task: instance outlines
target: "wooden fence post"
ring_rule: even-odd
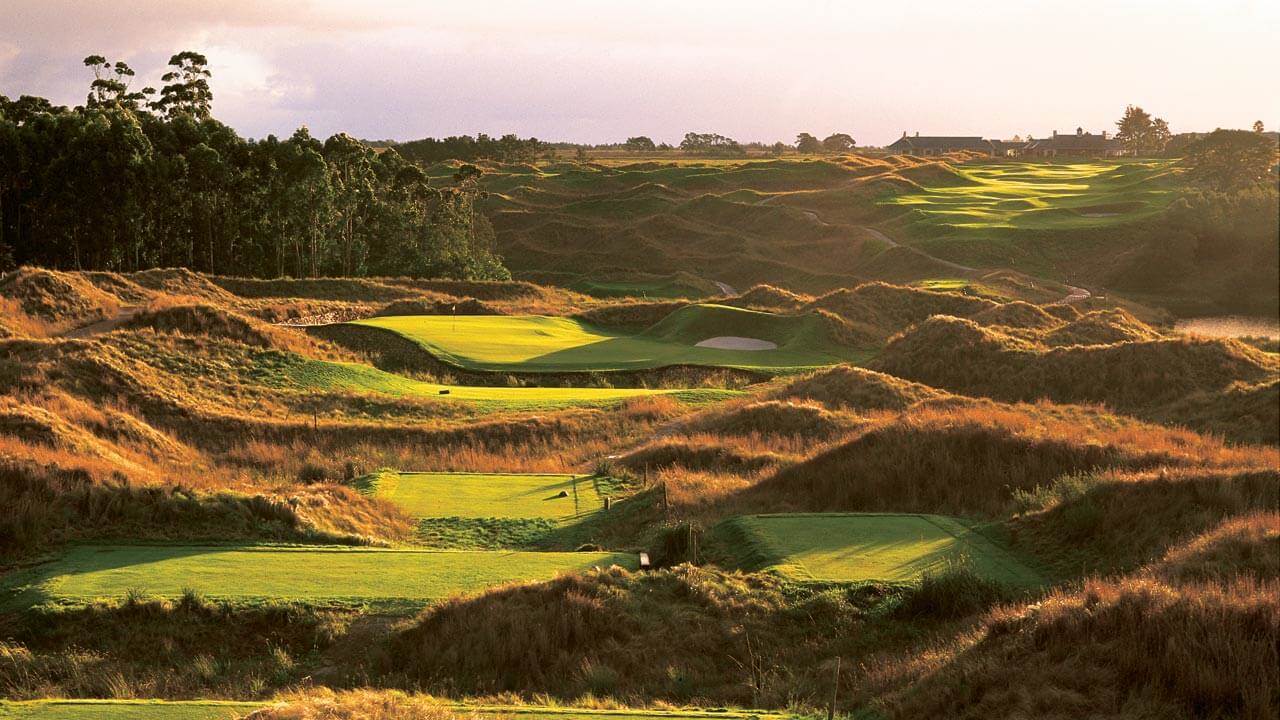
[[[832,694],[827,716],[829,720],[834,720],[835,707],[837,702],[841,663],[841,658],[837,656],[834,672]]]

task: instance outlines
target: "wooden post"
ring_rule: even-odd
[[[827,716],[829,720],[834,720],[834,716],[837,699],[841,665],[841,659],[838,655],[834,671],[832,694]]]

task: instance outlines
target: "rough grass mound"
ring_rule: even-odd
[[[816,696],[831,671],[814,660],[815,645],[827,654],[825,638],[844,632],[838,607],[855,613],[849,603],[815,601],[807,606],[786,593],[781,580],[763,574],[738,575],[684,565],[671,569],[635,575],[617,568],[561,577],[545,583],[497,588],[476,596],[454,599],[430,608],[390,643],[385,654],[387,670],[403,673],[406,683],[426,690],[470,694],[502,692],[547,693],[557,698],[608,697],[670,702],[783,708],[794,697]],[[756,684],[747,683],[740,663],[758,663],[761,668],[788,667],[786,674],[760,676]]]
[[[661,301],[659,302],[632,302],[614,303],[600,306],[572,315],[576,319],[596,326],[632,330],[641,330],[653,326],[674,312],[691,304],[683,301]]]
[[[1230,585],[1174,586],[1145,578],[1089,582],[1080,591],[1061,591],[1033,605],[1013,606],[993,612],[973,633],[936,650],[926,673],[924,664],[904,659],[900,671],[919,679],[904,690],[874,704],[885,718],[937,717],[1007,719],[1028,717],[1028,707],[1036,717],[1273,718],[1280,710],[1280,660],[1276,640],[1280,635],[1280,584],[1242,582]]]
[[[965,295],[899,286],[880,282],[864,283],[851,290],[838,290],[818,298],[809,304],[807,308],[827,310],[848,320],[855,328],[872,336],[883,339],[904,328],[934,315],[968,316],[997,306],[995,302]]]
[[[374,316],[439,315],[497,315],[506,313],[482,301],[472,298],[457,298],[450,296],[438,295],[434,297],[405,299],[393,301],[376,312]]]
[[[1209,463],[1264,462],[1269,456],[1264,451],[1234,450],[1213,439],[1186,432],[1086,413],[1075,409],[1034,406],[1002,406],[991,403],[976,403],[958,407],[918,407],[911,413],[870,426],[865,432],[805,461],[784,468],[743,493],[749,507],[816,512],[848,511],[919,512],[946,514],[997,515],[1014,508],[1020,492],[1030,492],[1067,474],[1110,468],[1136,469]]]
[[[114,316],[119,308],[119,302],[114,296],[107,294],[78,274],[24,267],[0,277],[0,296],[17,302],[24,313],[62,328],[70,328],[85,325]]]
[[[721,445],[712,445],[701,442],[692,442],[676,439],[664,439],[644,446],[625,454],[616,461],[619,465],[637,473],[655,472],[671,468],[680,468],[693,471],[712,471],[746,475],[777,465],[783,459],[772,453],[752,453]]]
[[[123,327],[132,329],[150,328],[160,332],[204,336],[225,339],[254,347],[279,349],[305,353],[314,349],[314,343],[306,335],[271,326],[259,320],[194,299],[167,298],[155,302],[124,323]]]
[[[1062,319],[1048,312],[1040,306],[1022,301],[1013,301],[988,308],[972,315],[970,319],[982,325],[1029,329],[1045,329],[1054,328],[1062,324]]]
[[[753,286],[738,296],[725,301],[725,304],[746,308],[779,312],[794,312],[812,301],[812,298],[795,293],[785,289],[766,284],[759,284]]]
[[[235,305],[238,297],[219,286],[205,276],[185,268],[158,268],[131,273],[125,277],[140,286],[174,296],[186,296],[195,297],[225,305]]]
[[[800,436],[810,438],[827,438],[848,427],[849,423],[838,415],[819,405],[773,400],[766,400],[724,410],[714,411],[692,423],[690,429],[703,432],[734,436],[763,435]]]
[[[799,379],[791,381],[770,393],[769,397],[785,400],[790,399],[815,400],[835,409],[874,410],[900,410],[922,400],[941,397],[947,394],[930,387],[866,369],[848,365],[842,365],[817,371]]]
[[[1135,342],[1157,340],[1163,337],[1159,332],[1134,317],[1123,309],[1092,311],[1064,325],[1047,331],[1042,337],[1044,344],[1051,346],[1090,345],[1102,345],[1123,342]]]
[[[1201,392],[1220,392],[1237,382],[1255,383],[1274,378],[1280,371],[1280,360],[1233,340],[1194,338],[1165,339],[1090,346],[1076,346],[1048,349],[963,319],[937,315],[896,336],[869,366],[881,371],[959,393],[1015,401],[1045,398],[1064,403],[1100,402],[1128,412],[1149,409]]]

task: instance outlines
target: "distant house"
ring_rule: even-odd
[[[1123,145],[1104,130],[1101,134],[1085,133],[1082,128],[1077,128],[1075,135],[1060,134],[1055,130],[1050,138],[1030,141],[1024,151],[1026,155],[1041,157],[1056,157],[1060,156],[1081,157],[1111,157],[1123,155],[1124,151]]]
[[[1030,145],[1030,141],[1018,141],[990,140],[989,142],[992,147],[993,155],[1000,157],[1016,157],[1024,155]]]
[[[895,153],[922,156],[940,155],[951,152],[960,151],[973,151],[990,155],[994,153],[991,142],[980,137],[958,136],[920,136],[918,132],[913,136],[909,136],[904,130],[903,136],[886,148]]]

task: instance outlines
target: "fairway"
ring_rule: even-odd
[[[182,701],[138,700],[38,700],[22,702],[0,702],[0,720],[230,720],[242,717],[261,707],[263,703],[250,703],[204,700]]]
[[[360,364],[296,358],[295,362],[279,367],[264,367],[261,371],[266,383],[306,389],[334,390],[437,399],[443,402],[465,402],[492,409],[514,411],[582,407],[612,406],[631,398],[664,395],[688,402],[711,402],[739,395],[736,391],[716,389],[668,390],[639,388],[511,387],[445,385],[420,381]]]
[[[119,599],[132,589],[150,596],[177,598],[189,587],[211,598],[232,601],[299,601],[384,602],[431,601],[508,582],[545,580],[562,573],[616,565],[634,569],[638,563],[633,555],[596,552],[526,552],[448,551],[330,547],[186,546],[81,546],[72,548],[56,560],[10,576],[0,590],[5,596],[16,590],[20,604],[44,602],[75,605],[102,599]]]
[[[544,519],[563,521],[579,518],[602,508],[603,504],[592,478],[565,474],[500,474],[441,472],[406,472],[382,471],[371,476],[370,487],[374,495],[387,499],[400,507],[409,515],[419,518],[493,518]]]
[[[772,568],[795,580],[842,581],[867,581],[905,583],[917,582],[926,574],[936,574],[957,563],[963,563],[982,576],[1017,585],[1034,585],[1041,581],[1037,573],[985,538],[955,520],[941,516],[916,514],[778,514],[746,516],[736,520],[751,546],[766,558]]]
[[[43,700],[12,702],[0,700],[0,720],[231,720],[244,717],[255,710],[273,704],[269,701],[253,703],[205,700]],[[497,718],[518,718],[526,720],[640,720],[722,718],[729,720],[782,720],[791,716],[783,714],[720,710],[607,710],[535,706],[481,706],[447,704],[443,705],[461,716],[474,715]]]
[[[915,211],[914,219],[925,226],[944,226],[959,229],[1017,228],[1026,229],[1073,229],[1111,225],[1142,218],[1163,210],[1173,200],[1174,192],[1171,177],[1172,161],[1110,161],[1098,160],[1062,164],[1009,162],[964,164],[954,168],[954,182],[936,185],[925,183],[921,192],[902,194],[882,201],[887,205],[897,205]]]
[[[391,316],[355,321],[359,324],[389,330],[412,340],[443,361],[471,370],[538,372],[572,372],[646,369],[677,365],[719,366],[772,371],[797,370],[863,359],[866,354],[833,343],[819,317],[814,314],[787,316],[717,305],[696,305],[681,308],[645,331],[633,334],[610,331],[571,318],[543,316]],[[737,350],[696,347],[699,342],[726,336],[759,339],[778,345],[774,350]]]

